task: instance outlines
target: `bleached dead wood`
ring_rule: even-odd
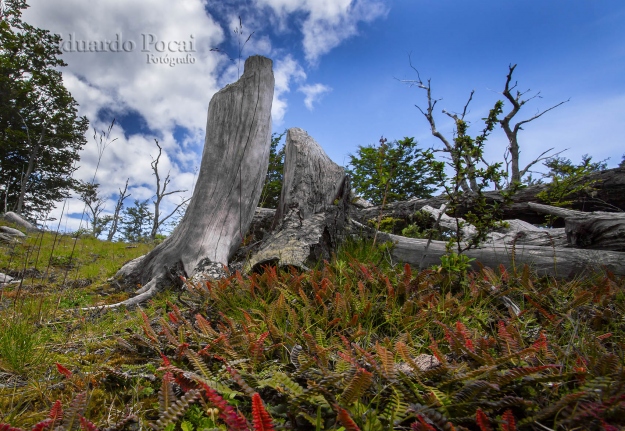
[[[298,128],[288,129],[285,150],[285,165],[284,179],[279,203],[274,220],[275,231],[264,241],[260,249],[249,260],[245,266],[248,271],[266,264],[288,265],[303,268],[322,259],[328,259],[343,235],[347,220],[347,211],[349,204],[350,191],[348,178],[343,169],[330,160],[318,143],[304,131]]]
[[[186,213],[178,226],[167,239],[139,261],[133,261],[130,268],[121,268],[119,275],[124,277],[126,282],[143,284],[136,297],[106,307],[138,304],[152,296],[165,284],[175,283],[182,276],[191,276],[196,268],[210,262],[227,265],[229,259],[239,247],[249,227],[262,190],[262,186],[268,166],[271,129],[271,111],[274,88],[274,80],[271,59],[253,55],[246,60],[244,73],[236,83],[227,86],[215,94],[209,103],[205,144],[199,173],[192,198]]]
[[[590,271],[601,270],[607,270],[621,276],[625,275],[625,253],[612,251],[565,248],[533,246],[515,244],[514,246],[506,244],[485,244],[482,248],[469,250],[464,253],[469,257],[475,259],[474,266],[479,262],[483,266],[495,268],[502,264],[508,268],[515,267],[519,268],[527,264],[540,275],[547,275],[563,277],[570,277],[586,274]],[[394,243],[391,253],[394,259],[417,266],[421,265],[423,258],[423,266],[427,267],[440,264],[440,257],[446,254],[445,242],[439,241],[432,241],[426,251],[427,239],[416,239],[387,234],[386,238]]]
[[[538,212],[560,217],[564,218],[566,238],[569,244],[574,247],[591,249],[621,251],[625,251],[625,213],[591,212],[589,213],[535,203],[528,203],[529,208]]]

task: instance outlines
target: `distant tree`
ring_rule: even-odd
[[[282,185],[285,151],[285,147],[283,146],[278,150],[278,145],[286,132],[285,130],[282,134],[272,133],[270,151],[269,166],[265,181],[261,195],[260,201],[258,206],[264,208],[277,208],[280,197]]]
[[[506,165],[510,167],[509,183],[521,183],[524,176],[529,171],[532,166],[545,159],[546,155],[554,149],[550,148],[544,151],[535,159],[529,163],[521,170],[519,163],[520,149],[518,141],[518,131],[522,130],[522,126],[537,119],[546,113],[554,109],[567,102],[568,100],[560,102],[542,111],[538,111],[535,115],[527,119],[520,121],[511,127],[511,121],[525,104],[529,101],[540,96],[539,92],[524,100],[523,97],[529,90],[522,92],[517,90],[513,96],[512,92],[517,88],[517,82],[512,83],[512,76],[517,64],[509,66],[509,72],[507,76],[503,94],[508,101],[513,107],[500,122],[501,126],[510,142],[505,155]],[[510,160],[507,157],[509,154]]]
[[[427,152],[418,148],[418,143],[412,138],[407,137],[402,140],[389,143],[382,139],[380,145],[359,146],[355,155],[350,155],[349,167],[347,171],[351,178],[353,187],[359,195],[377,205],[381,205],[386,194],[386,202],[405,200],[415,197],[422,198],[430,197],[435,189],[434,185],[436,181],[427,161]]]
[[[619,165],[620,168],[625,168],[625,153],[622,157],[622,160]]]
[[[131,196],[130,194],[126,194],[127,192],[129,179],[127,179],[124,190],[119,189],[119,193],[117,202],[115,208],[114,213],[111,220],[111,226],[108,233],[107,238],[108,241],[112,241],[116,233],[117,233],[120,216],[120,213],[123,207],[123,203],[125,199]]]
[[[151,240],[154,240],[162,225],[182,208],[191,198],[184,199],[168,215],[161,217],[160,211],[163,198],[167,196],[179,193],[186,192],[186,190],[181,190],[167,191],[167,187],[171,181],[169,172],[164,179],[162,184],[158,169],[159,160],[162,154],[162,148],[157,140],[155,138],[155,142],[158,149],[158,156],[151,162],[151,166],[156,179],[156,190],[155,199],[153,202],[154,208],[154,212],[152,220],[152,227],[149,236]]]
[[[150,239],[150,234],[152,225],[153,215],[149,210],[149,200],[141,201],[134,199],[134,206],[124,209],[121,223],[121,231],[124,240],[130,242],[144,242]]]
[[[34,218],[38,217],[48,212],[56,202],[68,196],[70,191],[76,184],[72,178],[79,156],[78,152],[86,144],[85,133],[88,127],[87,118],[77,116],[77,103],[64,86],[61,73],[58,68],[67,65],[58,57],[61,53],[59,48],[60,36],[24,23],[21,19],[21,11],[29,6],[22,0],[6,2],[3,18],[0,22],[0,142],[0,183],[4,186],[7,208]]]
[[[98,237],[106,228],[106,227],[112,220],[112,216],[101,216],[105,208],[106,198],[100,194],[99,184],[95,183],[88,183],[80,180],[77,189],[79,195],[79,199],[84,203],[88,211],[88,215],[91,226],[91,233],[94,237]]]

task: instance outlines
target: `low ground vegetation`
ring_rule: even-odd
[[[372,247],[370,242],[347,242],[332,259],[307,272],[281,271],[271,267],[247,277],[235,272],[223,280],[196,285],[187,282],[183,291],[165,291],[138,310],[78,311],[80,307],[119,300],[131,294],[105,282],[124,262],[148,251],[150,244],[132,245],[44,233],[19,244],[3,245],[0,271],[23,278],[23,283],[3,286],[0,305],[0,422],[24,428],[43,423],[36,429],[106,429],[162,429],[166,430],[241,429],[381,430],[390,429],[445,430],[579,429],[616,430],[625,427],[624,363],[625,311],[624,281],[609,274],[590,274],[582,279],[536,278],[530,268],[498,268],[466,273],[446,264],[419,272],[390,260],[387,243]]]

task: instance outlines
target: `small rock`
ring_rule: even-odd
[[[197,266],[193,272],[193,274],[189,281],[194,284],[209,280],[218,280],[229,276],[223,265],[220,263],[211,262],[209,259],[204,259],[199,262]]]
[[[27,230],[32,230],[34,231],[39,230],[35,225],[30,222],[26,220],[21,216],[13,212],[8,212],[4,214],[3,218],[7,221],[14,224],[19,226]]]
[[[27,237],[24,233],[17,229],[11,228],[7,226],[0,226],[0,232],[1,232],[8,235],[16,237]]]
[[[414,363],[416,364],[420,371],[424,372],[439,366],[441,363],[435,356],[427,354],[421,354],[414,358]],[[396,369],[406,374],[410,374],[415,370],[408,364],[403,362],[396,364]]]
[[[10,234],[0,232],[0,241],[8,243],[12,243],[18,241],[16,237],[9,235]]]
[[[4,284],[12,282],[14,279],[14,278],[5,274],[1,273],[0,274],[0,284]]]

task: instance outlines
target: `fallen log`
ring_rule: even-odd
[[[540,276],[572,277],[584,275],[589,272],[606,270],[620,276],[625,276],[625,253],[611,251],[518,245],[496,244],[485,244],[482,248],[472,249],[465,252],[468,257],[476,260],[472,263],[474,268],[478,267],[478,262],[483,266],[495,268],[502,264],[508,268],[520,268],[527,264]],[[391,250],[392,257],[397,260],[418,267],[424,268],[440,264],[440,257],[447,253],[444,241],[433,241],[427,246],[428,240],[422,239],[416,239],[386,234],[383,238],[392,242],[394,246]]]
[[[180,277],[188,277],[216,264],[227,265],[229,260],[239,247],[251,223],[268,167],[271,129],[271,111],[274,88],[274,81],[271,59],[253,55],[246,60],[244,73],[236,83],[228,85],[213,96],[208,107],[206,138],[199,174],[189,206],[180,223],[168,238],[144,257],[132,261],[119,271],[118,276],[127,284],[143,284],[136,296],[120,303],[105,306],[135,305],[154,295],[166,284],[181,284]]]
[[[528,203],[529,208],[538,212],[560,217],[564,219],[566,237],[569,244],[575,247],[602,250],[625,251],[625,213],[591,212],[590,213],[534,203]]]
[[[592,182],[592,190],[583,190],[567,198],[573,201],[572,208],[581,211],[601,211],[612,212],[625,211],[625,168],[616,168],[593,173],[583,177],[581,181]],[[393,217],[411,222],[414,213],[427,205],[437,208],[446,203],[446,197],[441,195],[432,198],[393,202],[386,204],[383,210],[379,206],[365,207],[358,208],[353,214],[355,218],[362,223],[376,219],[381,210],[383,217]],[[511,197],[512,203],[502,209],[502,218],[507,220],[512,219],[519,219],[532,224],[541,224],[545,222],[544,214],[539,214],[528,206],[529,202],[541,203],[537,196],[542,191],[547,190],[548,184],[541,184],[520,189]],[[472,208],[472,200],[470,195],[466,195],[464,202],[459,206],[457,215],[461,217]],[[488,203],[503,203],[503,199],[499,191],[488,191],[484,193]]]

